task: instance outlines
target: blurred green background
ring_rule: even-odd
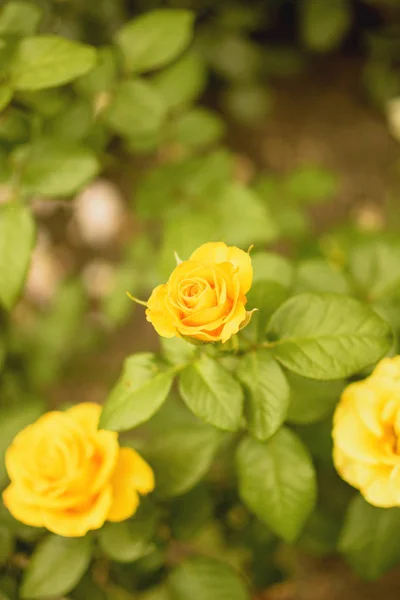
[[[137,350],[157,349],[159,342],[142,309],[127,299],[126,290],[145,300],[153,287],[166,279],[174,264],[175,250],[184,260],[200,243],[220,239],[247,249],[252,243],[255,271],[269,276],[273,311],[286,296],[287,290],[350,293],[370,304],[391,323],[396,335],[400,329],[400,153],[400,0],[254,0],[250,1],[62,0],[17,0],[0,4],[0,204],[5,207],[17,197],[23,199],[34,218],[34,227],[22,221],[10,237],[0,224],[0,361],[3,367],[0,383],[0,409],[8,413],[3,432],[0,421],[0,448],[2,453],[17,430],[36,418],[46,407],[65,406],[74,401],[102,402],[119,373],[123,359]],[[300,582],[295,596],[289,587],[272,589],[259,599],[344,598],[337,580],[343,580],[351,600],[391,592],[392,582],[364,587],[335,562],[295,561],[287,548],[273,565],[252,564],[252,575],[260,590],[295,573]],[[159,7],[191,11],[194,29],[168,59],[140,65],[128,59],[136,51],[125,36],[130,20]],[[75,76],[50,84],[29,76],[28,62],[36,58],[28,48],[21,52],[22,40],[49,34],[96,47],[96,65],[79,73],[79,65],[91,60],[82,47]],[[244,538],[254,550],[275,544],[268,532],[254,530],[254,524],[227,490],[221,490],[218,503],[223,532],[210,526],[202,543],[224,556],[227,544],[240,554]],[[329,424],[314,405],[307,416],[293,405],[291,419],[300,428],[321,465],[330,453]],[[318,556],[331,553],[338,535],[324,515],[317,514],[299,545]],[[154,552],[145,564],[138,564],[134,576],[143,588],[159,574],[164,557]],[[21,265],[22,276],[15,284],[7,271],[8,253],[25,252]],[[118,581],[129,584],[132,574],[117,566]],[[200,525],[207,521],[207,493],[200,489],[205,515]],[[331,499],[337,514],[343,509],[343,497]],[[178,37],[172,33],[165,47],[173,48]],[[0,475],[3,485],[7,478],[2,464]],[[139,597],[164,600],[163,595]]]

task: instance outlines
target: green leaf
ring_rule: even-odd
[[[65,538],[54,535],[48,535],[37,547],[33,555],[27,571],[25,572],[20,593],[22,599],[38,599],[51,598],[66,594],[74,588],[81,578],[88,567],[92,556],[92,543],[90,537],[76,538]]]
[[[0,600],[18,600],[18,584],[16,578],[7,574],[5,574],[0,577]]]
[[[302,39],[306,46],[315,51],[320,52],[325,52],[338,47],[347,33],[351,23],[351,8],[347,0],[330,0],[326,3],[320,2],[313,0],[302,0],[300,7],[300,26]]]
[[[16,435],[24,428],[37,420],[44,413],[45,406],[43,401],[36,400],[32,400],[27,402],[13,406],[5,406],[0,409],[0,489],[4,486],[7,480],[7,475],[4,462],[5,454],[7,449]]]
[[[184,145],[191,147],[210,145],[219,141],[224,134],[225,130],[224,122],[214,113],[203,108],[195,108],[190,111],[182,115],[175,124],[176,129],[174,135],[176,140]]]
[[[332,412],[334,407],[338,401],[345,385],[345,381],[316,381],[302,377],[289,372],[287,377],[290,387],[290,402],[287,416],[287,420],[293,423],[299,424],[312,423],[319,421]]]
[[[95,154],[87,148],[78,144],[47,139],[37,142],[28,148],[25,167],[22,179],[23,184],[28,192],[41,194],[45,196],[69,196],[89,182],[99,172],[99,164]]]
[[[337,379],[349,376],[376,362],[389,350],[392,341],[390,327],[368,307],[353,299],[338,294],[328,293],[303,293],[288,300],[275,312],[270,321],[267,333],[273,341],[273,354],[286,368],[300,375],[314,379]]]
[[[138,285],[138,276],[132,268],[132,264],[130,261],[128,264],[120,263],[117,268],[115,275],[111,292],[101,299],[101,309],[106,318],[110,320],[115,325],[119,325],[127,321],[135,308],[135,306],[126,293],[127,289],[134,293]],[[142,280],[140,285],[143,285]]]
[[[243,399],[243,392],[237,381],[216,361],[205,355],[182,371],[179,378],[179,390],[183,399],[192,412],[198,417],[220,429],[231,431],[238,430],[242,421]]]
[[[142,449],[143,454],[155,471],[156,486],[155,493],[158,497],[165,498],[181,495],[193,488],[205,475],[210,467],[222,434],[213,428],[202,424],[187,424],[168,428],[149,442],[148,446]]]
[[[201,94],[206,84],[207,78],[206,68],[203,59],[197,54],[190,51],[168,68],[161,71],[154,76],[151,81],[153,86],[162,98],[168,109],[172,110],[189,105]]]
[[[205,526],[207,522],[211,520],[214,510],[213,499],[206,485],[200,484],[185,494],[176,498],[172,504],[170,525],[173,537],[180,540],[189,540],[195,537]]]
[[[247,126],[253,126],[266,119],[271,112],[272,104],[272,99],[271,94],[265,86],[250,84],[246,83],[229,88],[224,94],[223,99],[224,106],[228,113],[237,121]]]
[[[13,93],[11,89],[8,85],[4,84],[0,84],[0,112],[8,105],[12,98]]]
[[[0,564],[1,568],[4,564],[6,564],[11,554],[13,553],[15,545],[14,539],[11,530],[7,526],[0,523]]]
[[[99,586],[102,584],[98,584],[93,581],[92,577],[88,574],[83,578],[70,596],[72,600],[110,600],[111,597]]]
[[[260,350],[256,352],[248,353],[240,362],[238,369],[238,376],[248,393],[246,405],[246,413],[248,429],[252,435],[260,440],[265,440],[269,438],[275,433],[285,420],[289,404],[289,387],[284,374],[278,363],[272,359],[267,351]]]
[[[6,341],[2,340],[0,342],[0,373],[2,368],[3,367],[6,355],[6,347],[5,342]]]
[[[277,227],[281,238],[286,238],[296,240],[307,238],[311,236],[310,225],[308,217],[304,210],[299,207],[294,205],[284,204],[280,201],[279,205],[274,204],[271,208],[273,212]]]
[[[291,286],[293,280],[294,270],[292,265],[288,259],[272,252],[252,252],[251,255],[253,269],[254,273],[253,278],[254,283],[265,280],[276,282],[286,288]]]
[[[93,124],[93,111],[92,107],[88,101],[74,98],[68,106],[64,106],[62,112],[46,123],[45,131],[48,136],[63,142],[78,142],[87,136]]]
[[[344,525],[339,541],[339,549],[353,569],[361,576],[370,580],[377,579],[389,569],[400,561],[400,546],[399,542],[400,528],[400,508],[378,508],[370,505],[358,494],[350,503]]]
[[[162,353],[168,362],[175,365],[181,365],[192,361],[197,353],[197,348],[193,345],[190,344],[181,338],[175,337],[171,338],[160,338]]]
[[[322,292],[333,292],[341,294],[350,294],[350,286],[344,274],[336,267],[330,263],[322,259],[309,259],[299,263],[297,266],[295,280],[295,292],[298,293],[309,291]]]
[[[248,300],[248,310],[257,309],[252,318],[251,325],[256,328],[258,335],[258,339],[264,340],[267,324],[271,316],[277,309],[288,297],[288,290],[279,283],[273,281],[263,280],[259,280],[254,282],[247,296]]]
[[[62,113],[72,101],[67,94],[65,89],[55,88],[41,90],[20,92],[17,94],[18,102],[38,113],[39,115],[48,118],[63,114]]]
[[[73,80],[87,72],[94,67],[96,60],[96,52],[93,47],[53,35],[25,37],[20,43],[13,58],[11,66],[12,87],[18,90],[37,90],[61,85]]]
[[[251,87],[250,83],[258,78],[263,65],[263,52],[259,45],[250,40],[250,38],[236,33],[221,33],[210,30],[200,39],[201,49],[214,69],[224,77],[236,83],[242,83],[243,85],[241,89],[245,90],[246,86]]]
[[[100,421],[100,427],[117,431],[130,429],[148,420],[152,415],[158,411],[168,396],[175,374],[173,369],[162,372],[157,365],[155,354],[147,353],[134,354],[125,360],[123,372],[120,378],[108,397],[104,407]]]
[[[194,15],[191,11],[185,10],[159,9],[144,14],[125,24],[117,34],[116,40],[124,55],[126,67],[128,71],[139,73],[162,67],[171,62],[183,52],[191,40],[193,27]]]
[[[35,224],[31,212],[23,205],[14,200],[0,207],[0,304],[9,311],[12,308],[17,300],[22,288],[30,262],[31,254],[35,238]]]
[[[217,199],[212,198],[210,204],[214,213],[214,217],[220,228],[220,238],[229,240],[229,242],[241,247],[245,247],[254,243],[271,242],[276,236],[276,227],[273,218],[268,209],[255,192],[241,184],[237,183],[233,183],[225,186],[219,195]]]
[[[87,96],[92,97],[105,91],[109,91],[114,84],[118,76],[118,58],[116,48],[107,46],[98,49],[96,65],[92,70],[79,78],[74,82],[74,86],[78,93]]]
[[[160,258],[160,269],[163,275],[167,278],[176,265],[174,254],[175,250],[178,255],[186,260],[196,248],[212,239],[219,239],[218,232],[218,225],[211,214],[205,212],[196,211],[188,207],[184,207],[184,209],[175,211],[168,217],[164,223],[164,236],[163,245]]]
[[[241,443],[237,452],[237,461],[239,481],[239,493],[246,506],[263,522],[267,525],[280,537],[289,542],[293,542],[298,536],[315,505],[316,495],[316,482],[315,471],[310,457],[306,448],[292,431],[285,429],[281,429],[267,442],[262,443],[246,437]]]
[[[4,141],[14,145],[25,141],[29,135],[29,122],[25,114],[21,111],[10,106],[1,116],[0,123],[0,141]]]
[[[250,600],[250,595],[244,583],[231,567],[221,562],[208,558],[200,557],[196,557],[187,560],[180,564],[171,574],[168,581],[168,586],[171,596],[171,600],[186,600],[189,598],[196,598],[196,600]]]
[[[337,192],[338,186],[337,176],[332,172],[321,167],[311,166],[303,166],[291,172],[282,186],[282,193],[291,200],[301,204],[313,204],[329,200]]]
[[[124,81],[118,85],[113,99],[105,114],[105,118],[110,127],[120,135],[130,137],[144,135],[158,130],[161,126],[165,116],[166,108],[161,97],[153,87],[147,82],[138,79],[134,80]]]
[[[41,11],[39,7],[29,2],[16,0],[6,3],[0,12],[0,35],[14,36],[29,36],[35,32],[41,20]]]
[[[321,556],[334,554],[337,548],[338,530],[338,518],[336,514],[332,514],[318,509],[314,511],[306,525],[296,545],[303,550],[314,555]]]
[[[352,277],[359,291],[367,301],[373,302],[382,299],[386,299],[388,295],[399,293],[400,289],[400,245],[397,243],[390,243],[382,240],[374,241],[376,240],[360,244],[351,249],[349,260],[349,269]]]
[[[152,549],[151,541],[155,534],[157,522],[157,512],[153,505],[146,503],[142,501],[138,511],[132,519],[118,523],[106,523],[99,533],[99,540],[100,546],[103,551],[108,557],[117,562],[128,563],[132,562],[148,554]]]

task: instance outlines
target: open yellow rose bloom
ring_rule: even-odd
[[[154,490],[154,477],[151,468],[133,449],[119,447],[117,433],[97,429],[101,410],[101,406],[90,403],[82,403],[64,412],[54,411],[46,414],[20,432],[6,452],[6,466],[11,482],[3,494],[4,504],[16,519],[28,525],[46,528],[54,533],[67,537],[82,537],[90,530],[98,529],[107,521],[119,522],[131,517],[137,510],[139,503],[139,494],[146,494]]]
[[[381,507],[389,507],[400,506],[400,356],[393,358],[386,358],[381,361],[370,376],[364,380],[350,384],[344,391],[334,416],[333,438],[334,444],[334,463],[341,477],[351,485],[358,489],[370,504]]]
[[[147,304],[146,316],[148,321],[152,323],[158,334],[164,337],[187,337],[206,342],[226,341],[239,331],[249,320],[251,313],[246,311],[245,306],[247,301],[246,294],[250,289],[252,284],[253,270],[249,254],[236,247],[229,247],[223,242],[210,242],[199,247],[191,256],[189,260],[180,263],[173,271],[167,283],[155,288]]]

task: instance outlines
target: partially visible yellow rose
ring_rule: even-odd
[[[349,385],[345,390],[335,412],[333,431],[334,450],[333,457],[336,468],[342,478],[351,485],[358,489],[370,504],[381,507],[389,507],[400,506],[400,356],[382,359],[369,378]]]
[[[181,262],[173,271],[167,283],[155,288],[147,304],[146,316],[148,321],[152,323],[158,334],[164,337],[187,337],[206,342],[220,341],[225,342],[248,322],[250,315],[246,310],[246,294],[251,288],[253,271],[249,254],[236,247],[229,247],[223,242],[210,243],[203,244],[194,252],[188,261]]]
[[[47,413],[17,435],[6,453],[6,467],[11,483],[3,493],[4,504],[16,519],[28,525],[46,528],[59,535],[67,537],[82,537],[90,530],[98,529],[107,521],[119,522],[131,517],[137,510],[139,503],[139,494],[146,494],[154,490],[154,477],[151,468],[133,449],[119,447],[117,433],[97,429],[101,410],[101,406],[90,403],[82,403],[64,412],[55,411]]]

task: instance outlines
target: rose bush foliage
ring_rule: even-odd
[[[227,1],[209,11],[207,0],[195,10],[189,1],[174,9],[138,2],[133,15],[125,2],[50,3],[45,0],[10,0],[0,7],[0,430],[2,506],[0,512],[0,599],[33,598],[178,600],[203,597],[209,600],[245,600],[288,576],[277,558],[290,545],[294,558],[304,551],[322,555],[340,553],[361,576],[375,579],[400,561],[398,464],[398,375],[400,318],[400,247],[397,236],[385,230],[379,213],[357,214],[348,223],[315,236],[308,206],[336,199],[342,182],[336,173],[307,162],[286,175],[258,171],[253,164],[224,145],[226,119],[200,101],[209,81],[217,82],[221,106],[231,119],[249,126],[269,116],[273,77],[298,74],[312,57],[340,47],[352,29],[351,3],[335,0],[329,7],[302,0],[296,15],[298,46],[270,47],[257,42],[274,23],[281,2],[243,6]],[[394,48],[378,39],[369,46],[362,82],[376,106],[382,108],[397,91]],[[114,333],[127,330],[130,344],[117,361],[98,357],[99,349],[113,347]],[[93,378],[95,403],[67,388],[81,373]],[[134,308],[125,292],[146,300],[144,314],[136,307],[132,328],[127,326]],[[119,188],[133,194],[132,203],[121,200]],[[386,216],[394,224],[397,210]]]

